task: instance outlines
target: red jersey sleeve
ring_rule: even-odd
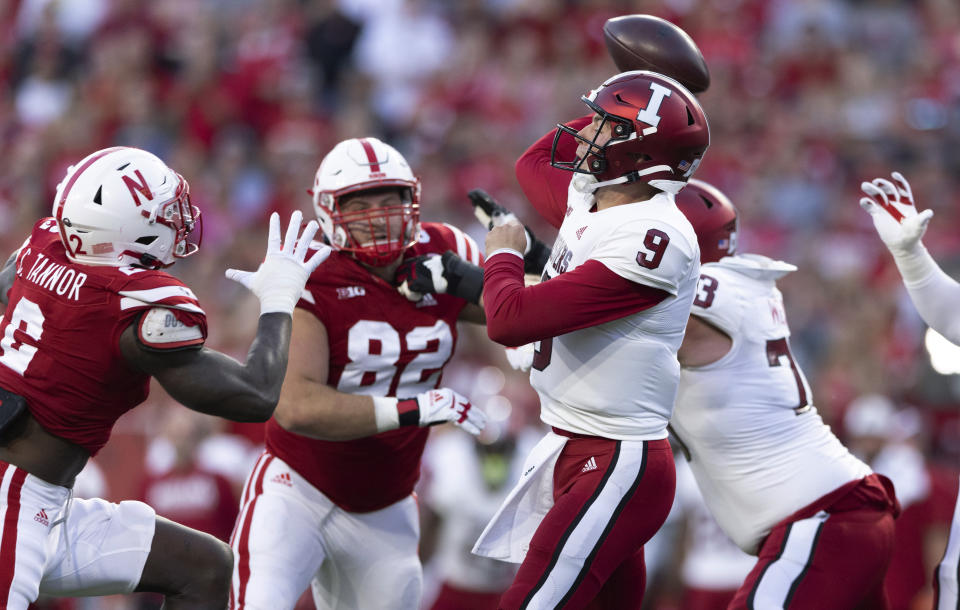
[[[515,172],[519,183],[526,197],[543,218],[556,228],[560,227],[566,212],[568,187],[572,176],[570,172],[550,166],[551,154],[555,130],[540,138],[524,152],[515,164]],[[558,141],[557,156],[559,160],[573,160],[576,155],[577,141],[568,137]],[[566,123],[567,126],[578,131],[591,122],[592,114]]]
[[[445,223],[423,223],[422,229],[427,241],[415,246],[415,254],[437,253],[441,254],[449,249],[463,260],[476,265],[483,265],[483,256],[477,243],[470,235],[455,226]]]
[[[120,320],[132,320],[141,314],[147,313],[140,321],[139,334],[142,342],[158,349],[180,348],[204,343],[208,333],[207,318],[195,294],[178,279],[162,271],[138,270],[131,273],[130,278],[117,292],[120,297]],[[167,340],[149,342],[143,333],[151,325],[167,329],[170,335]],[[175,324],[156,317],[153,310],[160,308],[175,319]],[[187,329],[195,329],[195,332],[185,332]]]
[[[499,253],[487,260],[484,271],[483,303],[486,314],[488,337],[502,345],[513,347],[601,324],[653,307],[670,295],[666,291],[626,279],[613,272],[602,263],[591,259],[574,269],[534,286],[524,287],[522,258],[510,253]]]

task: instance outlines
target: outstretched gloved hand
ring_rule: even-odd
[[[893,182],[884,178],[879,178],[861,184],[861,189],[866,196],[860,199],[860,204],[871,216],[876,229],[882,240],[894,255],[909,253],[918,245],[933,214],[929,208],[918,213],[909,182],[898,172],[892,172]]]
[[[314,220],[310,221],[297,239],[303,215],[300,211],[295,211],[292,216],[282,243],[280,236],[279,214],[273,213],[270,218],[268,244],[266,256],[256,272],[244,271],[231,268],[225,272],[226,277],[242,284],[249,289],[258,297],[261,307],[261,314],[276,312],[291,314],[300,298],[307,280],[312,272],[329,256],[332,248],[323,245],[309,260],[305,260],[309,246],[318,229],[318,223]]]

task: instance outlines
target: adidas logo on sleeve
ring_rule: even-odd
[[[271,482],[283,485],[289,487],[293,487],[291,476],[289,472],[286,472],[275,475],[271,480]]]

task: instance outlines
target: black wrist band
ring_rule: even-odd
[[[416,398],[411,398],[407,399],[398,399],[397,405],[399,426],[419,426],[420,422],[419,405]]]
[[[533,237],[531,232],[530,236],[531,240],[531,247],[528,253],[524,257],[524,274],[531,274],[540,275],[547,264],[552,250],[543,242]]]
[[[483,291],[483,269],[462,259],[449,250],[442,255],[441,259],[444,271],[444,276],[448,284],[446,293],[462,298],[471,303],[478,304]]]

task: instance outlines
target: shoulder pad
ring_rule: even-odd
[[[699,264],[695,241],[689,241],[682,230],[666,222],[644,218],[639,218],[624,223],[617,227],[598,244],[591,253],[590,258],[597,260],[622,277],[637,283],[653,286],[676,296],[680,289],[680,283],[690,276],[692,266]]]
[[[761,255],[753,254],[739,254],[732,256],[725,257],[714,263],[707,263],[701,268],[705,271],[711,268],[729,269],[758,280],[769,280],[774,281],[798,269],[796,266],[782,261],[778,261]]]
[[[146,273],[133,275],[118,293],[121,297],[121,310],[125,310],[151,306],[160,306],[164,308],[171,308],[203,315],[204,313],[195,294],[184,284],[172,276],[163,272],[153,271],[147,271]]]
[[[469,234],[455,226],[445,223],[421,223],[421,233],[418,240],[419,244],[428,246],[427,250],[441,253],[447,250],[453,251],[459,258],[476,265],[481,264],[482,258],[478,244]]]
[[[39,219],[32,228],[31,234],[28,240],[32,241],[32,245],[36,247],[41,248],[52,242],[60,242],[60,238],[59,227],[55,218],[50,217]]]
[[[189,326],[177,318],[172,310],[162,307],[153,307],[141,317],[138,326],[138,338],[143,345],[151,349],[164,350],[179,349],[191,347],[198,347],[204,343],[205,339],[204,331],[201,326]]]

